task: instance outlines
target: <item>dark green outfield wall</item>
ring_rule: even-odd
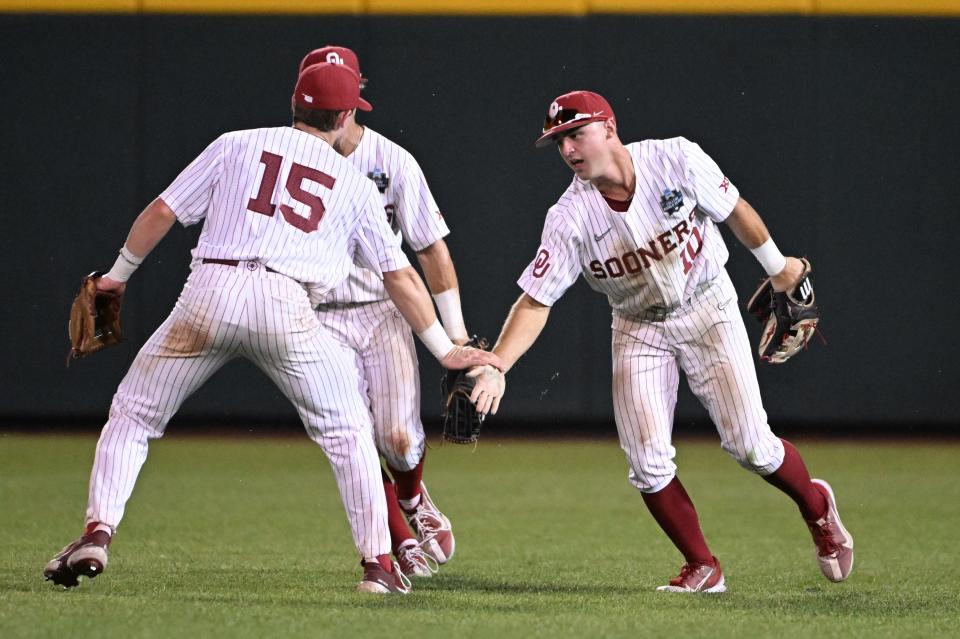
[[[518,290],[514,281],[537,247],[543,216],[570,179],[555,151],[532,148],[548,102],[557,94],[577,87],[597,90],[611,99],[624,140],[682,135],[700,142],[763,215],[783,251],[812,258],[826,339],[785,367],[761,369],[761,383],[772,422],[875,422],[892,430],[917,423],[954,424],[960,419],[960,388],[955,220],[960,200],[958,109],[960,105],[960,20],[725,17],[454,18],[51,16],[0,16],[3,170],[0,243],[9,291],[1,321],[0,414],[8,423],[27,418],[101,418],[133,354],[169,311],[187,274],[188,254],[200,229],[175,229],[136,275],[127,296],[125,319],[131,345],[64,369],[67,309],[81,274],[110,266],[134,216],[212,139],[227,130],[285,123],[297,64],[305,51],[332,41],[355,48],[371,80],[366,96],[376,107],[365,121],[416,155],[454,232],[448,240],[458,265],[469,327],[494,338]],[[499,423],[521,418],[604,420],[610,418],[609,311],[604,300],[579,283],[557,306],[545,334],[512,374]],[[182,411],[184,417],[289,420],[294,414],[279,394],[251,365],[237,363],[218,374]],[[731,274],[745,298],[761,273],[751,255],[731,238]],[[438,367],[424,355],[425,417],[436,414]],[[705,415],[683,386],[678,415],[681,424]]]

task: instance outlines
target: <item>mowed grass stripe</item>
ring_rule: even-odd
[[[5,637],[327,637],[626,637],[654,631],[692,637],[897,637],[954,636],[958,617],[956,527],[960,520],[960,445],[953,443],[798,442],[813,473],[834,483],[845,522],[856,538],[856,569],[847,584],[829,584],[819,575],[807,532],[790,500],[740,468],[711,440],[678,441],[680,475],[697,504],[707,539],[723,564],[730,592],[720,596],[696,597],[657,594],[653,589],[678,571],[681,560],[626,481],[626,464],[615,440],[521,441],[486,439],[476,448],[437,445],[428,453],[428,484],[437,502],[452,519],[457,537],[457,555],[433,580],[415,580],[415,591],[407,597],[375,598],[352,592],[360,572],[332,474],[320,449],[305,439],[179,438],[173,435],[154,443],[103,575],[66,593],[41,580],[44,561],[79,532],[96,436],[0,436],[0,636]]]

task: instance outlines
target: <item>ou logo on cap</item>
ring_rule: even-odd
[[[342,57],[336,52],[329,52],[326,57],[326,62],[333,64],[344,64]]]
[[[548,117],[552,119],[556,117],[560,109],[558,102],[555,101],[550,104],[548,111]]]

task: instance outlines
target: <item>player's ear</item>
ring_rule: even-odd
[[[617,136],[617,130],[616,121],[613,117],[609,119],[604,121],[604,126],[607,139]]]
[[[354,113],[354,109],[350,109],[343,111],[339,112],[336,119],[335,128],[338,129],[345,127],[350,117]]]

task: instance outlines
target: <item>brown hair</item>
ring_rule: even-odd
[[[293,119],[294,123],[301,122],[320,131],[325,132],[333,130],[335,126],[337,118],[341,111],[314,109],[309,109],[299,105],[294,105],[293,112]]]

